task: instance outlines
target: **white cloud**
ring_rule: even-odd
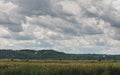
[[[0,38],[8,38],[12,35],[11,34],[7,28],[0,26]]]
[[[60,1],[56,3],[55,2],[56,5],[54,7],[55,9],[61,12],[68,14],[75,15],[79,15],[81,10],[79,6],[79,4],[78,4],[74,1],[70,1],[66,0],[64,1]],[[58,9],[59,6],[60,9]],[[53,5],[54,5],[54,4],[53,4]]]
[[[16,8],[18,7],[11,2],[9,2],[5,3],[4,1],[0,1],[0,12],[8,13],[9,15],[9,11],[10,12]]]

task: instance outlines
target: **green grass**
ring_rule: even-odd
[[[120,61],[103,61],[99,62],[94,60],[83,60],[85,61],[77,60],[46,60],[38,61],[36,60],[27,62],[18,60],[17,61],[13,61],[1,60],[0,63],[0,75],[120,75]]]

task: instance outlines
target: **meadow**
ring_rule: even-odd
[[[21,60],[16,60],[12,61],[8,60],[0,60],[0,75],[120,75],[120,61],[105,61],[89,60],[31,60],[27,61]]]

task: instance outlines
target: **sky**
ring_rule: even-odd
[[[90,54],[120,54],[120,0],[0,0],[0,49],[33,49],[37,50],[46,49],[52,49],[63,52],[70,53],[83,54],[81,53]]]

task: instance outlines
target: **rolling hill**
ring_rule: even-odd
[[[9,50],[1,49],[0,52],[0,59],[33,59],[44,60],[48,59],[48,60],[52,59],[50,60],[96,60],[100,59],[107,60],[120,60],[120,55],[112,55],[98,54],[68,54],[61,52],[60,52],[53,50],[38,50],[40,51],[26,49],[20,50]]]

